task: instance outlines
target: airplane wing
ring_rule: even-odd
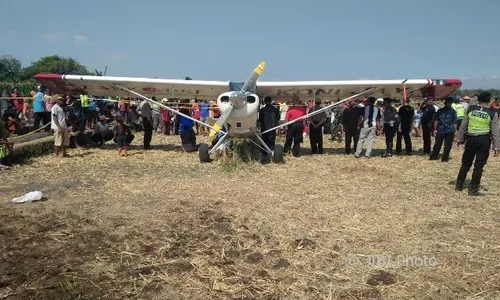
[[[219,81],[209,81],[174,79],[162,79],[123,77],[100,76],[66,75],[52,74],[36,74],[35,79],[53,92],[64,94],[89,94],[103,96],[109,96],[132,97],[129,93],[117,87],[119,85],[142,95],[147,96],[154,96],[158,98],[164,97],[169,98],[191,99],[196,98],[210,100],[216,98],[222,93],[229,91],[229,82]]]
[[[55,93],[81,93],[85,94],[127,97],[132,95],[116,87],[117,84],[142,95],[171,98],[195,98],[210,100],[216,98],[222,93],[230,91],[232,83],[228,81],[214,81],[171,79],[138,78],[128,77],[94,76],[47,74],[36,74],[35,79]],[[289,100],[294,95],[298,95],[301,100],[311,100],[316,96],[323,100],[339,100],[372,88],[377,89],[370,95],[376,97],[402,97],[404,79],[397,80],[361,80],[339,81],[301,81],[279,82],[257,82],[255,92],[261,97],[270,96],[275,100]],[[441,99],[451,94],[461,86],[462,82],[457,79],[409,79],[405,81],[407,95],[411,97],[429,97]]]
[[[377,98],[380,97],[402,98],[403,90],[403,83],[405,80],[406,92],[409,97],[429,97],[441,99],[451,94],[461,86],[462,82],[457,79],[401,79],[397,80],[361,80],[339,81],[312,81],[278,82],[257,82],[256,93],[261,97],[270,96],[274,101],[289,100],[294,95],[298,95],[301,100],[312,100],[315,96],[323,100],[330,100],[337,101],[359,93],[371,88],[375,88],[374,92],[369,95]]]
[[[36,74],[35,79],[53,92],[65,94],[85,94],[127,97],[138,97],[149,102],[153,101],[146,96],[151,96],[171,98],[186,98],[191,99],[195,97],[202,99],[212,99],[217,97],[222,93],[228,91],[229,87],[229,82],[213,81],[205,81],[174,79],[160,79],[96,76],[70,75],[48,74]],[[160,106],[175,114],[188,118],[201,125],[213,129],[215,129],[210,125],[195,119],[160,103],[156,102],[155,104]]]

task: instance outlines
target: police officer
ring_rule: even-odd
[[[461,99],[457,97],[451,107],[455,110],[457,117],[457,128],[460,128],[460,126],[466,111],[466,105],[459,100]]]
[[[275,127],[279,124],[280,118],[280,113],[279,109],[275,107],[272,103],[271,97],[265,97],[264,101],[265,105],[259,112],[259,118],[260,128],[261,132],[262,132]],[[271,150],[273,150],[275,146],[276,136],[276,130],[275,130],[262,134],[262,139]],[[267,162],[269,158],[268,153],[264,150],[262,150],[262,161]]]
[[[493,143],[494,156],[498,156],[500,147],[499,119],[498,115],[493,109],[489,108],[489,103],[491,99],[491,93],[487,92],[482,92],[478,97],[478,105],[471,105],[464,116],[459,130],[457,136],[457,146],[464,142],[465,137],[467,136],[466,141],[465,148],[462,159],[462,164],[456,180],[456,190],[459,191],[463,190],[463,185],[468,172],[470,169],[475,157],[474,168],[468,192],[469,196],[480,196],[479,187],[484,165],[486,164],[489,156],[491,145]]]

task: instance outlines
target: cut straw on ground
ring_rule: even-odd
[[[325,141],[326,154],[310,156],[307,138],[301,158],[285,157],[286,163],[262,165],[256,162],[229,167],[221,161],[200,164],[197,153],[180,152],[178,136],[154,135],[154,150],[141,150],[142,134],[137,134],[128,158],[119,157],[111,145],[103,149],[70,150],[70,158],[58,158],[48,155],[35,158],[2,174],[0,217],[0,299],[350,299],[500,299],[500,252],[499,205],[500,159],[491,155],[483,176],[484,197],[472,198],[465,192],[454,192],[454,182],[460,163],[462,149],[453,148],[450,162],[430,161],[424,155],[360,158],[341,154],[343,143]],[[11,204],[11,199],[33,190],[42,190],[47,201],[18,205]],[[375,156],[382,154],[383,138],[377,137]],[[421,140],[414,139],[416,149],[421,148]]]

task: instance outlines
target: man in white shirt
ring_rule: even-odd
[[[66,121],[66,115],[62,107],[62,97],[59,95],[55,95],[53,98],[56,102],[51,109],[51,114],[52,118],[51,129],[53,129],[55,133],[55,138],[54,142],[55,150],[55,156],[68,157],[66,150],[70,143],[69,130]]]

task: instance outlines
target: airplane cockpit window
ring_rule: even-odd
[[[247,96],[247,103],[255,103],[256,99],[254,96]]]

